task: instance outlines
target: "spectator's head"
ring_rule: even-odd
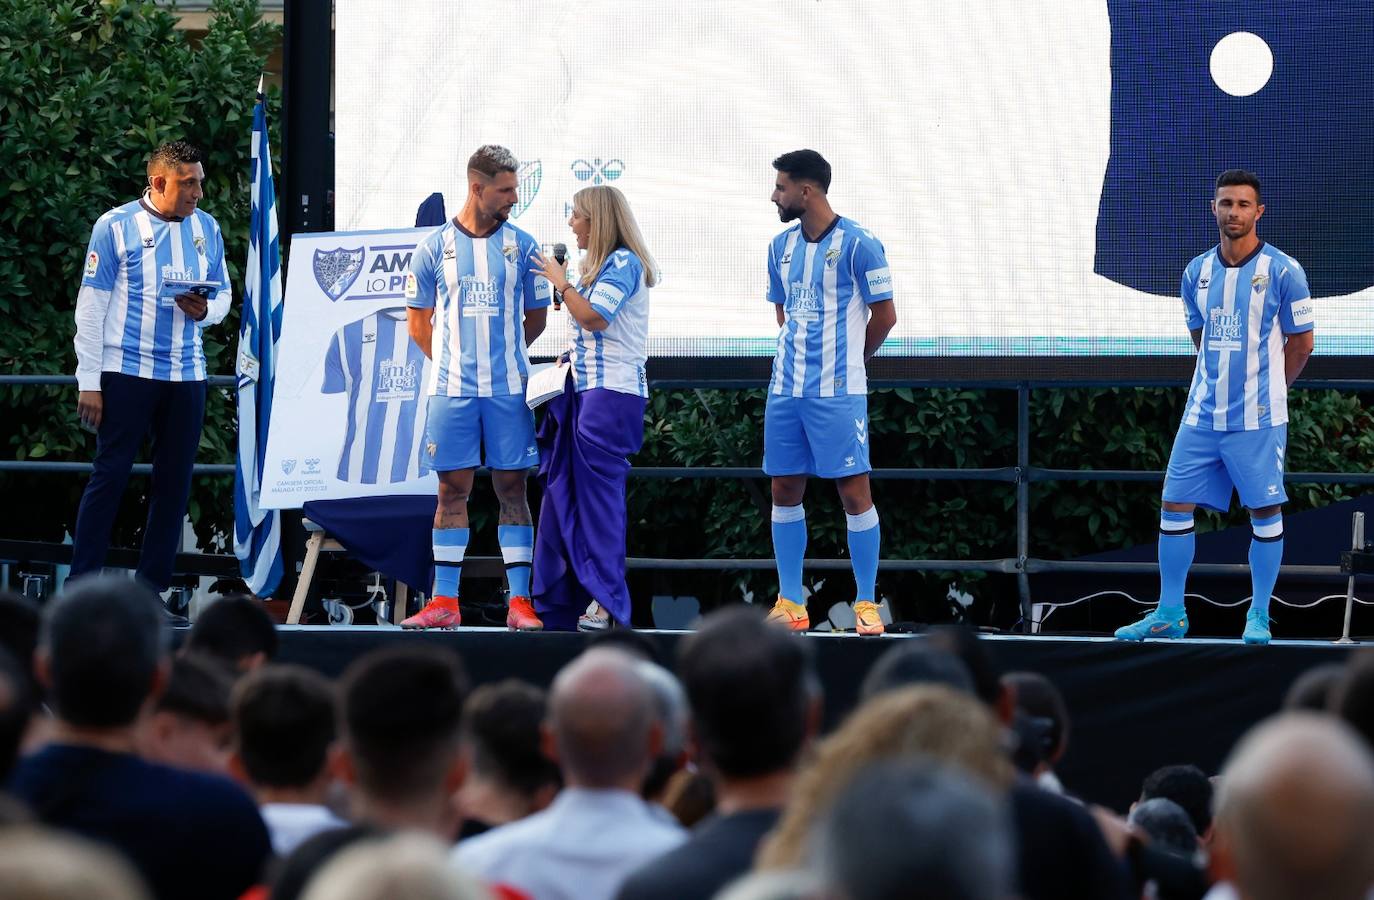
[[[1196,853],[1199,847],[1198,834],[1188,813],[1176,803],[1163,797],[1157,797],[1134,805],[1129,813],[1128,822],[1140,830],[1149,838],[1151,845],[1163,850],[1180,855],[1191,856]]]
[[[233,673],[216,659],[185,653],[172,661],[166,689],[155,701],[152,715],[143,722],[140,731],[140,752],[146,759],[180,768],[218,773],[227,772],[232,732],[229,711],[229,699],[233,684]]]
[[[1223,771],[1218,798],[1212,860],[1214,874],[1234,883],[1244,900],[1300,900],[1319,897],[1325,900],[1364,900],[1374,882],[1374,854],[1369,851],[1374,829],[1374,760],[1363,740],[1345,724],[1330,717],[1307,713],[1286,713],[1260,724],[1241,740]]]
[[[1299,711],[1326,712],[1330,707],[1331,696],[1335,686],[1345,674],[1345,666],[1337,663],[1328,663],[1315,666],[1305,671],[1294,680],[1284,698],[1283,707],[1286,711]]]
[[[1330,690],[1328,698],[1328,708],[1363,736],[1368,745],[1374,748],[1374,652],[1365,651],[1357,654],[1350,661],[1342,674]]]
[[[29,680],[11,655],[4,649],[0,647],[0,784],[4,784],[18,756],[31,716],[32,705],[29,695]]]
[[[354,661],[343,674],[340,689],[342,711],[341,726],[344,750],[341,775],[355,786],[361,817],[386,824],[436,828],[449,828],[453,795],[462,782],[465,770],[460,734],[467,681],[457,656],[436,647],[405,645],[375,650]]]
[[[109,849],[74,835],[33,827],[13,827],[0,831],[0,900],[145,900],[151,896],[145,885],[130,863]]]
[[[278,648],[278,637],[275,624],[257,599],[244,594],[233,594],[224,596],[209,605],[200,612],[189,632],[184,647],[185,652],[197,652],[221,659],[239,672],[246,672],[274,659]]]
[[[89,731],[127,728],[133,725],[145,703],[161,691],[166,677],[167,639],[158,596],[138,581],[111,575],[95,575],[75,580],[45,608],[35,668],[59,720]]]
[[[815,837],[816,856],[814,864],[823,882],[849,900],[903,900],[912,896],[916,885],[921,896],[955,900],[1002,900],[1011,893],[1015,857],[1010,819],[1003,802],[986,787],[957,770],[922,761],[884,762],[858,775],[819,824]]]
[[[684,768],[688,762],[687,741],[689,726],[689,710],[683,687],[672,673],[656,663],[645,660],[638,663],[639,671],[654,695],[655,716],[663,734],[661,749],[655,757],[641,790],[646,800],[661,802],[663,793],[673,775]]]
[[[730,884],[716,896],[716,900],[815,900],[831,897],[825,885],[814,873],[806,870],[775,870],[771,871],[755,871]]]
[[[788,868],[800,864],[812,824],[828,811],[860,771],[883,761],[924,758],[962,770],[994,791],[1001,791],[1011,783],[1014,773],[1003,747],[1001,726],[986,707],[966,694],[941,685],[925,685],[889,692],[866,702],[853,713],[840,729],[820,743],[816,753],[800,772],[791,798],[776,829],[759,850],[761,865],[768,868]]]
[[[564,667],[554,680],[550,694],[548,726],[544,738],[545,753],[557,760],[567,785],[590,788],[619,788],[638,792],[653,760],[662,747],[662,729],[657,720],[654,696],[640,670],[640,662],[619,651],[595,650],[586,652]]]
[[[1156,770],[1147,776],[1143,783],[1139,803],[1158,798],[1163,798],[1173,801],[1187,813],[1197,834],[1205,839],[1212,825],[1213,788],[1211,779],[1195,765],[1169,765]]]
[[[8,652],[19,666],[29,684],[29,697],[35,708],[43,702],[42,689],[34,677],[34,658],[38,643],[41,621],[41,611],[37,604],[27,597],[7,591],[0,591],[0,648]]]
[[[509,807],[521,815],[539,810],[550,802],[558,789],[560,780],[557,768],[541,749],[541,728],[547,714],[547,699],[544,690],[515,679],[508,679],[476,688],[465,705],[463,733],[470,761],[469,782],[501,794]],[[489,814],[483,811],[484,816],[492,825]]]
[[[234,738],[231,771],[260,795],[267,794],[300,793],[302,802],[321,802],[329,783],[328,756],[336,735],[336,698],[332,684],[319,674],[302,666],[273,664],[259,668],[240,680],[233,690],[230,707]]]
[[[820,693],[809,645],[781,629],[767,624],[755,609],[732,606],[707,616],[699,629],[683,641],[677,667],[689,701],[695,738],[708,768],[724,779],[747,779],[792,769],[805,743],[818,726]]]
[[[449,859],[450,849],[431,837],[414,833],[401,833],[392,836],[357,842],[337,853],[318,873],[306,888],[304,900],[453,900],[487,900],[491,896],[479,883],[453,867]]]
[[[971,695],[975,693],[973,679],[964,663],[951,652],[928,641],[902,641],[882,654],[869,670],[862,683],[860,694],[862,699],[867,700],[887,691],[923,684],[942,684]]]
[[[1015,708],[1014,699],[1001,683],[998,669],[976,631],[966,626],[955,625],[933,628],[925,639],[936,648],[954,655],[963,663],[973,680],[975,695],[988,706],[1003,724],[1010,725],[1014,717]]]
[[[1067,704],[1057,687],[1047,678],[1039,673],[1023,671],[1009,673],[1002,677],[1003,687],[1009,689],[1018,712],[1047,723],[1047,750],[1046,761],[1052,764],[1062,758],[1068,747],[1070,731],[1070,722]]]
[[[382,838],[390,833],[379,826],[370,824],[355,824],[318,833],[303,842],[271,868],[268,880],[271,886],[271,900],[299,900],[310,886],[315,875],[343,850],[359,842]]]

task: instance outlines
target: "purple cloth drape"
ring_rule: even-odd
[[[536,436],[541,453],[538,476],[543,492],[533,557],[533,600],[548,629],[571,631],[591,600],[597,600],[620,625],[630,624],[631,603],[625,579],[628,457],[639,450],[643,440],[644,398],[600,388],[577,393],[570,378],[563,394],[551,401]]]

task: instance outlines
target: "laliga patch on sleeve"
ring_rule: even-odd
[[[1315,325],[1315,304],[1313,299],[1311,297],[1292,303],[1292,312],[1294,324],[1298,326]]]
[[[890,293],[892,289],[892,280],[889,266],[878,269],[870,270],[865,274],[870,293],[875,294]]]
[[[88,254],[85,272],[85,277],[92,277],[96,275],[99,265],[99,256],[97,252],[92,251]]]
[[[418,294],[418,289],[416,277],[411,271],[406,273],[403,291],[405,299],[416,299]]]

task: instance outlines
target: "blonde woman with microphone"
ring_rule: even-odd
[[[551,400],[537,435],[541,459],[538,476],[544,489],[534,553],[534,601],[549,628],[571,628],[575,615],[578,630],[597,631],[630,623],[631,604],[625,577],[628,460],[642,445],[644,408],[648,396],[646,374],[649,291],[658,281],[657,268],[623,193],[610,185],[584,188],[575,195],[569,225],[584,255],[577,283],[568,279],[564,263],[536,256],[534,273],[550,279],[573,321],[573,335],[564,354],[571,371],[562,395]]]

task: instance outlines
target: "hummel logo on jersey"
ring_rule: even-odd
[[[1277,485],[1273,484],[1267,485],[1267,494],[1270,496],[1277,496],[1278,492]]]
[[[150,248],[154,247],[154,238],[150,237],[142,239],[142,246],[145,248]]]
[[[364,344],[375,343],[376,339],[376,333],[364,333],[360,341]]]
[[[1207,289],[1210,283],[1210,276],[1203,275],[1205,276],[1200,277],[1198,283],[1198,289]]]
[[[527,447],[525,454],[528,457],[532,457],[537,456],[537,447],[532,445]]]
[[[845,467],[853,467],[855,464],[855,456],[845,456]]]
[[[443,258],[446,260],[454,260],[456,257],[456,252],[454,246],[445,246],[443,253]]]
[[[790,263],[792,259],[792,253],[789,249],[782,257],[779,261],[780,265],[786,265]]]

